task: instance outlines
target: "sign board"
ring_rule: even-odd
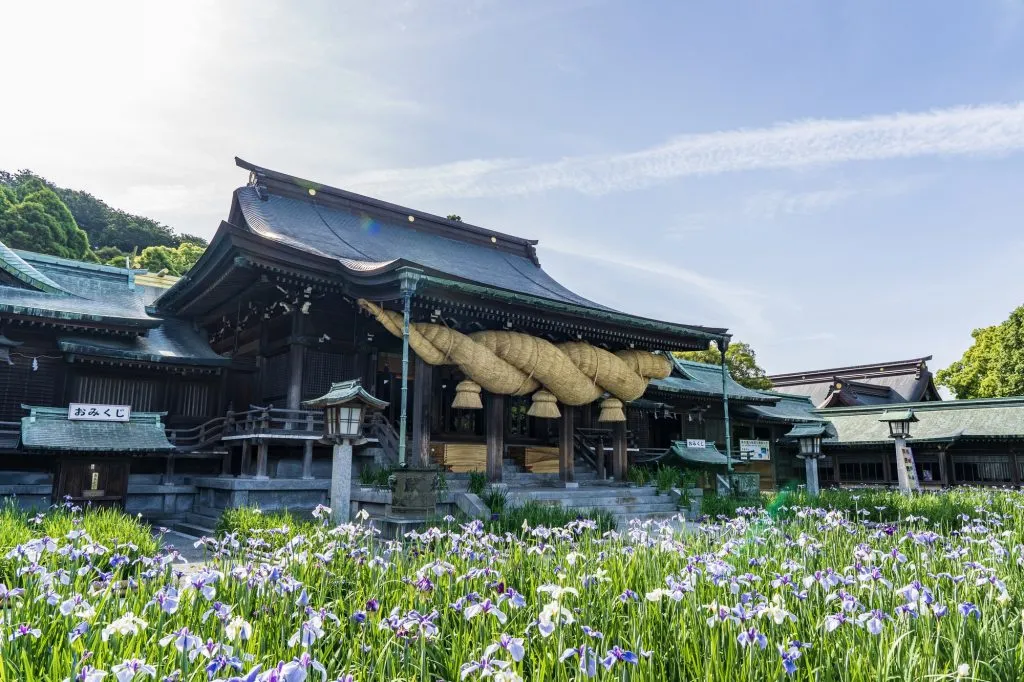
[[[70,403],[68,409],[68,420],[126,422],[130,420],[131,407],[127,405],[115,405]]]
[[[706,449],[706,440],[702,439],[686,439],[686,449]]]
[[[916,465],[911,448],[907,446],[903,446],[898,449],[897,466],[901,468],[904,473],[907,484],[910,490],[920,490],[921,486],[917,474]]]
[[[747,440],[741,439],[739,442],[739,449],[740,457],[749,461],[766,461],[770,460],[770,442],[762,440]]]

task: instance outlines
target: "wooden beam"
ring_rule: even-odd
[[[243,440],[241,446],[240,477],[252,477],[252,467],[251,444],[249,440]]]
[[[415,365],[415,378],[414,385],[412,438],[414,461],[417,466],[427,466],[431,460],[430,454],[431,448],[431,410],[434,368],[417,355]]]
[[[618,481],[622,481],[626,480],[627,459],[627,431],[625,422],[614,422],[612,428],[612,466],[613,478]]]
[[[575,484],[574,458],[575,458],[574,436],[575,429],[574,424],[574,407],[563,405],[561,409],[561,414],[559,436],[559,468],[560,480],[567,484]]]
[[[486,460],[486,475],[489,481],[498,482],[502,480],[504,452],[504,396],[498,395],[486,394],[487,407],[486,430],[487,437]]]
[[[257,449],[257,458],[255,478],[260,479],[267,479],[268,463],[268,451],[269,445],[265,440],[261,440],[258,444]]]

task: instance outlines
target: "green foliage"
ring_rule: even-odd
[[[681,479],[681,473],[679,469],[673,466],[659,466],[654,473],[654,480],[656,489],[659,493],[666,492],[678,486]]]
[[[524,523],[530,528],[544,527],[551,528],[564,526],[569,523],[582,519],[588,519],[596,522],[600,532],[605,532],[616,528],[616,520],[612,512],[602,509],[580,509],[540,504],[534,501],[529,501],[522,505],[506,507],[497,520],[485,521],[485,527],[491,532],[497,534],[512,533],[517,535],[526,533],[523,527]]]
[[[637,486],[645,486],[651,481],[651,473],[647,468],[640,466],[630,466],[627,471],[627,478],[630,483]]]
[[[1020,306],[1009,315],[1008,319],[997,325],[973,330],[971,334],[974,341],[961,358],[936,374],[937,383],[946,386],[960,399],[1002,397],[1024,395],[1024,306]]]
[[[107,508],[87,508],[84,513],[74,514],[63,508],[52,510],[43,515],[33,515],[15,506],[12,500],[7,500],[0,510],[0,581],[10,586],[18,583],[19,579],[14,574],[12,562],[6,558],[9,551],[17,545],[35,537],[48,536],[54,538],[63,538],[74,529],[82,529],[97,543],[109,548],[131,543],[144,553],[151,554],[157,550],[158,542],[152,534],[151,528],[137,517],[128,515],[119,510]]]
[[[307,518],[303,519],[286,510],[265,513],[256,507],[239,507],[225,510],[218,520],[215,530],[218,535],[231,534],[244,546],[260,545],[264,542],[269,549],[277,549],[283,546],[293,534],[310,533],[321,525]]]
[[[24,170],[17,173],[0,172],[0,237],[8,246],[70,258],[124,267],[125,257],[152,248],[167,248],[166,261],[161,267],[133,264],[156,271],[167,267],[169,274],[181,275],[193,265],[207,245],[206,241],[194,235],[176,235],[171,228],[151,219],[112,208],[89,193],[60,187],[29,171]],[[147,259],[156,262],[161,256],[151,254]],[[90,252],[90,244],[97,250]]]
[[[507,509],[508,494],[506,489],[499,487],[489,487],[481,498],[482,502],[488,507],[492,514],[501,514]]]
[[[759,390],[766,390],[771,388],[772,384],[764,369],[757,364],[755,351],[749,344],[742,342],[732,342],[726,351],[726,364],[733,379],[738,383],[748,388]],[[688,360],[710,364],[721,365],[721,354],[716,343],[712,342],[708,349],[700,351],[681,352],[677,353],[678,357]]]
[[[146,269],[152,272],[158,272],[166,270],[169,275],[179,276],[185,274],[199,259],[205,251],[204,247],[191,242],[185,242],[176,247],[162,246],[152,246],[145,248],[137,258],[133,260],[133,266]]]
[[[89,251],[89,241],[85,232],[77,225],[73,216],[57,195],[43,183],[33,178],[12,188],[0,186],[0,240],[12,248],[39,252],[66,258],[83,259]]]
[[[469,472],[468,487],[468,492],[480,496],[488,486],[487,478],[484,472],[474,471]]]
[[[368,464],[360,469],[360,481],[362,485],[382,489],[390,489],[390,479],[393,472],[393,468],[387,467],[379,468],[373,465]]]
[[[450,214],[446,216],[448,220],[458,222],[462,222],[462,217],[456,214]]]

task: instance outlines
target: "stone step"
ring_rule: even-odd
[[[595,487],[552,489],[522,490],[510,491],[510,495],[526,495],[538,499],[548,499],[564,497],[568,495],[577,495],[588,498],[626,498],[659,497],[670,499],[668,495],[657,495],[655,488],[649,487],[594,486]]]
[[[212,529],[216,528],[219,518],[219,514],[209,509],[209,513],[201,511],[199,512],[187,512],[184,517],[184,522],[199,527]]]
[[[620,530],[625,530],[629,527],[629,522],[636,519],[643,521],[663,521],[679,519],[682,512],[667,512],[663,513],[652,513],[640,515],[627,513],[614,515]],[[682,528],[686,527],[684,521],[680,520],[675,524]]]
[[[204,537],[215,537],[215,533],[213,529],[209,527],[200,526],[183,521],[176,521],[170,526],[171,530],[181,534],[197,538]]]

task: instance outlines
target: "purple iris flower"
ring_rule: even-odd
[[[741,632],[737,637],[738,642],[744,649],[750,645],[755,644],[763,650],[767,647],[767,639],[765,635],[757,630],[754,626]]]
[[[624,650],[617,645],[608,651],[605,657],[601,662],[604,667],[609,671],[618,662],[628,663],[634,665],[638,663],[639,659],[637,655],[630,651]]]
[[[958,610],[964,618],[973,617],[980,620],[981,616],[980,610],[973,602],[965,602],[959,605]]]

